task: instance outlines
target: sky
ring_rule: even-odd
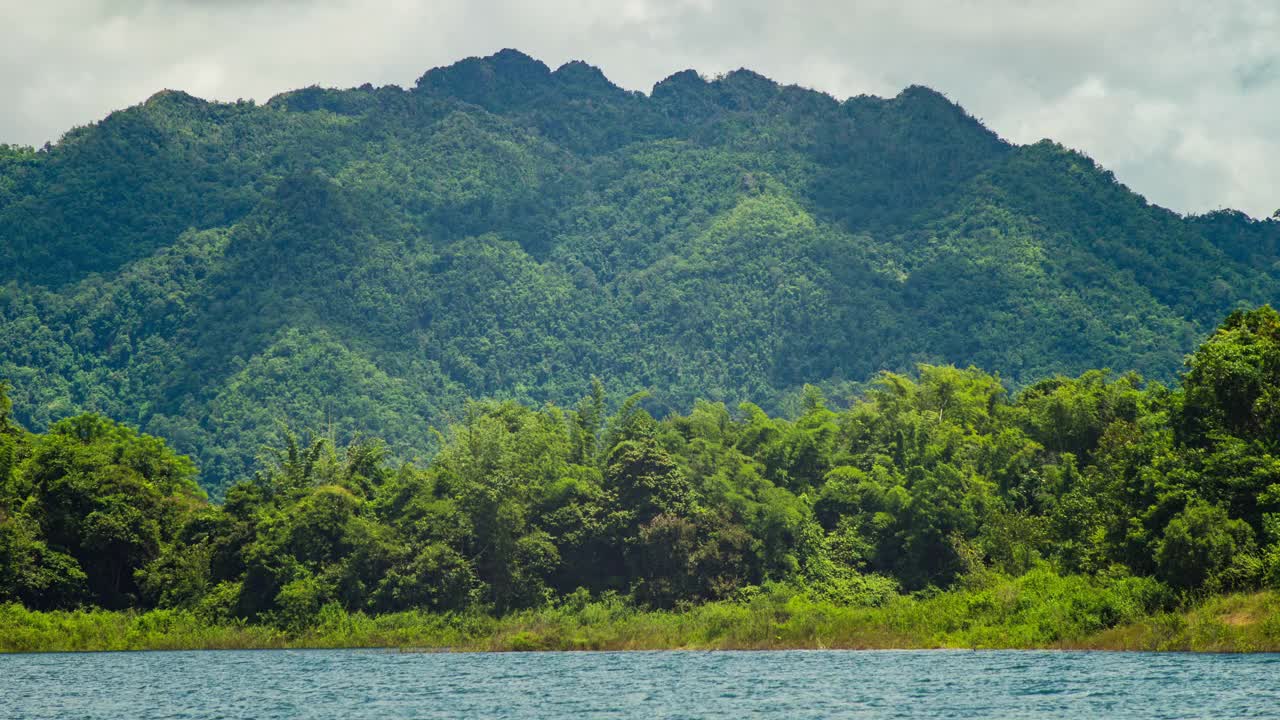
[[[1280,209],[1280,3],[1275,0],[852,0],[837,2],[794,0],[533,0],[438,0],[431,2],[381,0],[0,0],[0,142],[37,146],[169,87],[211,100],[266,99],[279,92],[304,86],[351,87],[367,82],[408,87],[428,68],[512,46],[555,67],[575,58],[597,66],[619,86],[647,92],[655,82],[689,67],[707,76],[745,67],[777,80],[817,89],[841,98],[862,94],[889,96],[914,83],[940,90],[1009,141],[1026,144],[1047,137],[1090,155],[1150,201],[1186,214],[1232,207],[1263,218]]]

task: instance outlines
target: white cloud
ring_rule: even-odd
[[[1280,203],[1280,8],[1270,0],[1227,0],[1210,4],[1185,0],[1084,0],[1068,3],[1039,0],[874,0],[778,3],[764,0],[622,0],[618,2],[482,0],[299,0],[214,2],[0,0],[0,141],[39,144],[169,86],[211,99],[257,98],[306,85],[411,84],[427,68],[514,46],[554,66],[573,58],[591,62],[624,87],[646,90],[656,81],[687,66],[709,74],[745,66],[783,82],[812,86],[841,97],[863,93],[891,95],[912,82],[934,86],[1016,143],[1049,137],[1088,153],[1154,202],[1185,212],[1235,206],[1255,215],[1269,215]]]

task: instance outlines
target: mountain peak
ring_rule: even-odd
[[[420,77],[416,84],[416,90],[429,94],[449,96],[493,110],[498,110],[527,101],[553,84],[551,69],[546,64],[514,49],[505,49],[486,57],[471,57],[445,67],[434,68]]]
[[[550,75],[550,68],[544,63],[521,51],[511,48],[505,48],[483,59],[496,67],[506,70],[543,75]]]
[[[940,103],[944,103],[949,105],[954,104],[945,94],[924,85],[916,84],[912,84],[899,92],[897,98],[904,99]]]
[[[742,86],[760,90],[778,88],[778,83],[763,75],[747,68],[738,68],[724,75],[718,82],[725,85]]]
[[[686,69],[675,73],[660,81],[654,85],[651,92],[652,96],[657,97],[661,95],[677,93],[682,90],[705,87],[708,83],[698,72],[692,69]]]
[[[580,89],[592,92],[615,92],[623,90],[608,79],[600,68],[579,60],[573,60],[562,65],[553,72],[552,76],[566,89]]]
[[[898,104],[920,109],[931,117],[940,119],[950,116],[961,116],[968,117],[968,113],[957,103],[948,98],[945,94],[923,85],[913,84],[899,92],[891,101]]]
[[[171,89],[163,89],[150,96],[143,104],[147,106],[166,105],[177,105],[200,106],[207,104],[205,100],[196,97],[184,91]]]

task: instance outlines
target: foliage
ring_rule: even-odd
[[[214,623],[251,622],[298,636],[330,617],[418,612],[505,616],[616,601],[629,608],[736,613],[785,594],[787,607],[902,608],[940,614],[923,637],[956,643],[1001,644],[991,633],[1018,633],[1016,644],[1041,645],[1098,632],[1212,593],[1258,590],[1280,578],[1280,484],[1274,480],[1274,438],[1263,418],[1280,378],[1257,333],[1275,326],[1276,312],[1266,307],[1232,315],[1188,361],[1181,385],[1174,388],[1099,371],[1044,380],[1012,395],[997,378],[976,369],[921,365],[915,377],[886,372],[840,409],[815,386],[804,386],[791,417],[771,416],[756,406],[698,402],[688,414],[655,419],[634,396],[610,414],[601,382],[572,409],[495,400],[472,403],[438,440],[442,450],[425,466],[395,461],[383,441],[361,437],[346,445],[281,429],[282,446],[263,455],[259,470],[231,485],[222,504],[210,504],[194,483],[195,467],[160,440],[94,415],[77,415],[34,435],[0,414],[6,472],[0,484],[0,600],[39,610],[87,607],[174,610]],[[993,614],[989,625],[964,621]],[[905,592],[922,603],[901,606]]]
[[[782,644],[1054,645],[1141,620],[1155,636],[1195,645],[1214,623],[1163,613],[1210,594],[1280,587],[1280,316],[1269,307],[1242,309],[1276,295],[1280,223],[1225,211],[1188,219],[1148,205],[1087,158],[1048,142],[1012,147],[936,92],[913,86],[894,98],[835,99],[740,70],[711,80],[679,72],[645,95],[623,91],[581,62],[552,70],[513,50],[427,72],[414,88],[299,89],[264,103],[210,103],[169,91],[37,150],[0,146],[0,619],[33,628],[5,647],[48,647],[50,633],[71,633],[67,647],[382,642],[411,640],[518,648],[625,646],[761,647]]]
[[[701,398],[733,407],[745,399],[776,415],[811,382],[840,395],[884,369],[909,374],[918,362],[999,368],[1013,387],[1094,367],[1130,368],[1170,382],[1182,358],[1223,314],[1276,297],[1280,223],[1226,211],[1188,219],[1147,204],[1086,157],[1048,142],[1010,146],[936,91],[912,86],[893,98],[836,99],[741,70],[709,80],[687,70],[658,83],[648,96],[623,90],[580,61],[555,69],[511,50],[429,71],[411,88],[300,89],[265,102],[213,103],[168,90],[38,150],[0,145],[0,376],[14,381],[12,417],[36,431],[84,411],[122,419],[197,459],[203,485],[216,499],[253,471],[260,448],[285,443],[282,421],[347,441],[361,433],[383,437],[397,460],[427,457],[440,449],[431,431],[461,418],[468,396],[572,404],[600,376],[614,404],[647,387],[646,411],[664,416]],[[1250,392],[1225,356],[1196,371],[1211,392]],[[797,493],[821,480],[804,468],[778,466],[769,480]],[[928,543],[967,527],[976,508],[957,507]],[[1061,410],[1077,420],[1110,408],[1101,397]],[[1275,419],[1265,398],[1246,421],[1254,430]],[[1091,438],[1077,435],[1052,440],[1087,465],[1077,446]],[[1200,391],[1190,395],[1186,424],[1218,422],[1198,414]],[[921,579],[956,561],[944,552],[937,566],[912,569]],[[948,486],[975,481],[961,473]]]
[[[639,609],[611,596],[589,601],[573,595],[561,603],[496,618],[480,614],[405,612],[372,615],[328,606],[308,627],[289,631],[262,625],[210,621],[187,610],[116,611],[89,610],[37,612],[15,605],[0,605],[0,652],[119,650],[271,648],[396,647],[414,650],[599,650],[849,648],[1059,648],[1239,651],[1273,651],[1280,646],[1280,597],[1271,592],[1214,597],[1183,612],[1167,612],[1159,585],[1134,579],[1092,581],[1078,577],[1060,578],[1041,571],[1021,580],[1001,579],[985,588],[949,591],[930,597],[903,597],[874,606],[833,602],[779,587],[737,601],[720,601],[675,611]]]

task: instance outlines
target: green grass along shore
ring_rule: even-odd
[[[1168,610],[1149,610],[1149,589],[1143,582],[1108,582],[1034,572],[1020,578],[999,580],[979,589],[954,590],[929,597],[895,597],[877,607],[850,607],[777,587],[738,602],[716,602],[676,611],[644,611],[615,599],[563,604],[497,618],[480,614],[436,614],[409,612],[379,615],[346,612],[335,606],[323,608],[308,627],[291,629],[231,622],[211,622],[189,611],[114,612],[99,610],[34,612],[15,604],[0,606],[0,652],[383,647],[420,650],[489,651],[695,649],[699,650],[996,648],[1243,652],[1280,651],[1280,593],[1269,591],[1214,596]]]

